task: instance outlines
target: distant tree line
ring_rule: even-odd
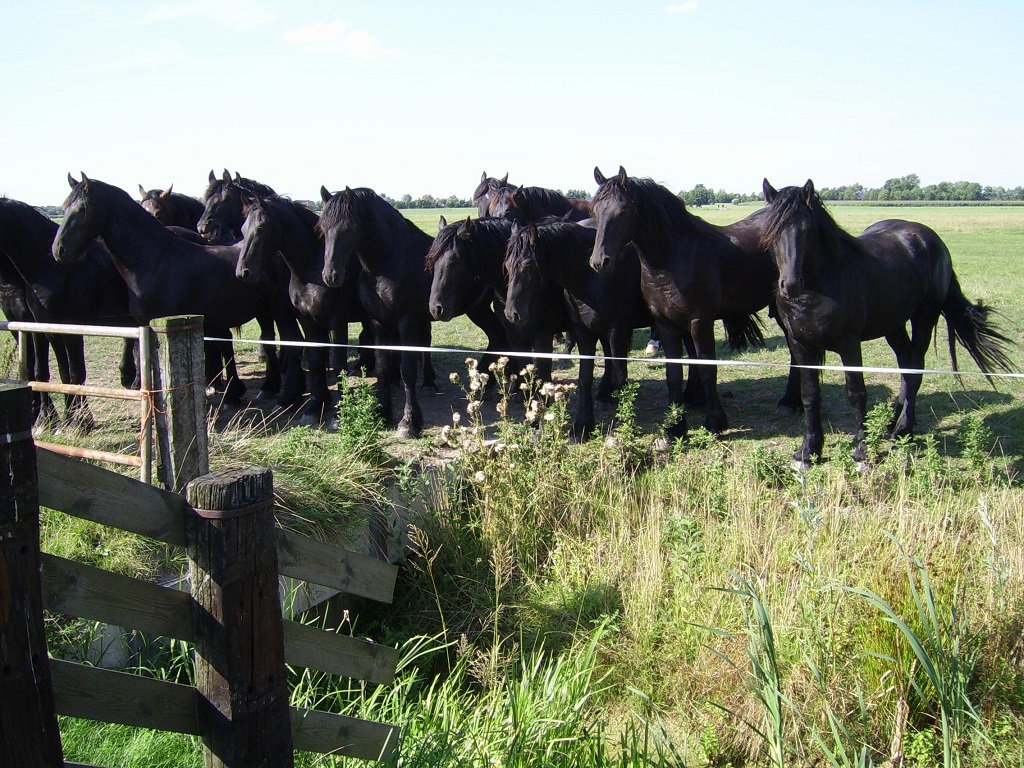
[[[909,174],[902,177],[888,179],[880,188],[867,188],[858,183],[834,187],[820,187],[816,190],[822,199],[832,201],[1004,201],[1024,201],[1024,187],[1020,186],[1010,189],[999,186],[984,186],[979,183],[966,181],[952,182],[945,181],[922,187],[918,174]],[[728,192],[723,189],[715,190],[702,184],[696,184],[692,189],[680,191],[678,195],[688,205],[694,206],[757,201],[764,199],[760,192],[748,194]]]

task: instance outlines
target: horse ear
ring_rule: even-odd
[[[331,199],[331,194],[323,184],[320,190],[321,197],[323,202],[327,202]]]
[[[538,229],[535,223],[531,223],[529,227],[528,236],[528,242],[531,247],[535,247],[536,245],[538,234]]]
[[[225,183],[230,183],[231,179],[229,171],[225,167],[222,174],[222,181]]]
[[[213,183],[216,179],[215,171],[212,168],[209,174],[209,183]]]
[[[353,201],[354,197],[353,191],[350,187],[346,186],[344,192],[346,204],[351,205]]]
[[[74,180],[74,179],[70,172],[69,172],[67,176],[67,179],[70,187],[73,189],[76,187],[78,182]]]
[[[511,189],[510,197],[513,202],[519,198],[522,187],[520,185],[519,187],[513,186]]]
[[[241,182],[241,178],[240,174],[236,170],[234,178],[235,183],[239,183]]]
[[[506,172],[506,173],[502,179],[500,179],[500,184],[505,186],[508,182],[508,172]]]
[[[460,223],[456,232],[456,236],[460,239],[466,241],[471,239],[470,223],[471,219],[467,216],[466,220]]]
[[[439,230],[445,228],[447,225],[447,221],[444,215],[440,215],[439,220]]]
[[[620,165],[619,172],[618,170],[617,180],[621,187],[625,187],[627,183],[628,176],[623,166]]]
[[[161,194],[161,198],[168,198],[171,196],[173,188],[173,183]]]
[[[803,188],[805,203],[809,206],[812,204],[815,193],[814,185],[812,180],[808,179]]]
[[[596,182],[599,186],[604,184],[607,180],[600,170],[599,167],[595,166],[594,171],[594,177]]]
[[[141,198],[145,199],[147,193],[146,192],[145,188],[140,184],[138,185],[140,196]]]
[[[770,204],[775,198],[777,194],[777,190],[771,185],[767,178],[764,178],[762,188],[765,202]]]
[[[487,176],[486,171],[482,172],[482,173],[480,181],[482,183],[487,181]]]

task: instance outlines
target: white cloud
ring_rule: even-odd
[[[318,21],[286,33],[282,39],[286,42],[298,44],[320,53],[340,53],[350,58],[367,59],[391,59],[400,57],[401,53],[397,49],[383,48],[374,36],[363,30],[354,29],[348,24],[341,21],[326,22]]]
[[[173,2],[160,2],[147,9],[142,16],[142,21],[152,23],[189,19],[212,19],[237,27],[246,27],[270,23],[277,19],[269,4],[255,0],[222,0],[212,3],[201,0],[177,0]]]
[[[699,7],[699,0],[686,0],[685,2],[667,5],[665,9],[666,13],[672,14],[693,12]]]

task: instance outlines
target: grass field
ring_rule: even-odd
[[[778,330],[767,324],[768,348],[725,358],[773,366],[719,368],[731,428],[718,440],[696,433],[689,442],[654,455],[650,440],[665,412],[664,365],[658,361],[632,363],[629,376],[640,383],[633,406],[604,437],[577,445],[564,438],[557,412],[551,428],[524,429],[521,406],[505,421],[483,404],[499,442],[458,453],[439,439],[455,408],[473,426],[466,399],[453,384],[431,406],[434,419],[421,439],[399,443],[385,430],[379,437],[396,461],[381,474],[353,464],[348,433],[310,430],[264,436],[218,422],[211,440],[218,460],[274,466],[283,504],[316,506],[316,499],[295,500],[297,488],[326,498],[325,515],[359,503],[359,493],[408,505],[417,522],[392,609],[360,613],[358,633],[403,648],[403,669],[395,686],[370,691],[334,680],[306,692],[344,712],[403,726],[402,766],[600,766],[883,765],[898,750],[905,766],[1020,766],[1024,748],[1024,673],[1020,645],[1024,598],[1024,420],[1021,379],[1000,379],[995,391],[980,377],[925,376],[919,410],[918,442],[890,447],[876,436],[874,464],[864,473],[854,471],[849,458],[852,418],[839,372],[824,373],[825,462],[802,475],[789,471],[789,459],[801,436],[800,420],[775,415],[788,359]],[[1017,371],[1024,371],[1024,273],[1015,263],[1024,250],[1024,208],[889,208],[842,205],[832,210],[850,231],[893,216],[929,223],[949,245],[965,294],[998,307]],[[139,736],[78,721],[64,722],[68,759],[102,764],[199,766],[192,741]],[[49,544],[111,569],[135,573],[150,550],[92,529],[67,528],[48,515],[47,532],[63,530],[63,539]],[[483,336],[464,318],[433,326],[433,344],[458,350],[434,355],[440,381],[466,372],[465,358],[477,355]],[[108,450],[131,447],[131,412],[85,438]],[[899,383],[893,373],[869,374],[869,406],[889,400]],[[452,222],[471,210],[407,212],[426,232],[435,233],[440,212]],[[865,365],[895,365],[883,341],[865,346]],[[699,211],[717,224],[745,216],[752,205]],[[948,369],[943,330],[926,365]],[[556,364],[557,378],[573,379],[575,365],[569,358]],[[252,349],[237,345],[249,371],[260,370]],[[301,759],[299,765],[346,765],[345,761]],[[642,329],[634,336],[634,355],[648,340]]]

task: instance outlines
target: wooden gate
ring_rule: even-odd
[[[199,735],[204,743],[205,765],[239,768],[255,765],[292,766],[294,749],[386,761],[397,757],[398,727],[312,710],[289,709],[285,663],[383,684],[392,680],[397,662],[397,650],[282,619],[278,591],[280,574],[388,603],[393,598],[396,567],[275,528],[271,470],[240,468],[207,474],[188,482],[184,496],[36,447],[31,438],[31,392],[24,386],[0,383],[0,765],[27,768],[64,766],[57,714]],[[192,687],[47,658],[43,609],[194,643],[197,685]],[[39,505],[186,548],[191,593],[142,582],[39,552]]]

